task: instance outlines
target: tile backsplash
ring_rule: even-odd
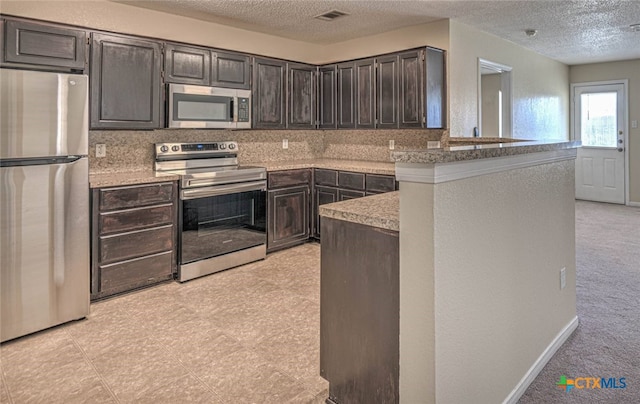
[[[394,140],[396,149],[413,149],[426,148],[428,140],[440,140],[444,130],[405,129],[399,130],[246,130],[196,130],[163,129],[148,131],[89,131],[89,154],[90,170],[94,172],[105,171],[142,170],[152,169],[154,160],[154,144],[164,142],[236,141],[239,145],[238,158],[241,164],[250,164],[269,161],[283,161],[322,158],[377,161],[389,161],[389,140]],[[106,144],[106,158],[95,158],[95,144]],[[288,139],[288,149],[282,149],[282,139]]]

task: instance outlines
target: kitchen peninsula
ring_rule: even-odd
[[[332,356],[331,347],[322,342],[328,335],[326,325],[333,321],[322,311],[337,312],[332,299],[321,300],[321,366],[336,369],[331,360],[339,360],[362,380],[340,380],[334,383],[330,374],[330,397],[342,403],[340,395],[362,398],[357,386],[366,386],[371,375],[388,379],[383,388],[388,398],[404,403],[467,402],[515,402],[553,354],[577,327],[575,284],[574,162],[579,142],[530,141],[490,144],[465,138],[464,147],[456,138],[443,148],[391,152],[396,166],[396,179],[400,181],[398,212],[391,212],[393,194],[321,206],[323,221],[322,258],[332,254],[325,242],[333,238],[324,232],[325,221],[340,232],[340,222],[346,226],[357,225],[374,233],[383,233],[393,241],[392,224],[396,219],[399,250],[398,265],[384,259],[385,251],[368,250],[366,264],[359,268],[341,266],[351,279],[353,270],[380,271],[390,279],[389,295],[377,298],[398,305],[390,310],[397,315],[385,325],[386,329],[397,330],[395,353],[383,351],[385,358],[399,358],[399,363],[383,364],[389,373],[380,375],[365,367],[365,352],[377,343],[374,336],[361,336],[363,343],[352,347],[354,358]],[[356,322],[345,333],[354,332],[366,318],[343,307],[341,317],[349,317]],[[327,272],[335,275],[340,261],[322,262],[322,282]],[[332,294],[326,288],[337,282],[321,285],[323,297]],[[388,198],[383,204],[374,204],[373,198]],[[356,293],[366,295],[359,284]],[[367,199],[373,200],[367,208],[363,204]],[[353,243],[359,243],[360,237],[352,237]]]

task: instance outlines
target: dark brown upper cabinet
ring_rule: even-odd
[[[337,65],[337,128],[355,128],[356,117],[355,108],[356,74],[355,62],[349,62],[347,63],[341,63]]]
[[[164,61],[165,79],[165,83],[175,83],[201,85],[210,85],[211,57],[211,52],[207,49],[171,44],[165,44],[165,57]]]
[[[286,91],[287,87],[286,83],[287,79],[286,71],[287,63],[283,61],[263,58],[254,58],[253,69],[252,97],[253,101],[253,128],[278,129],[282,129],[286,128]]]
[[[398,54],[377,57],[377,100],[378,122],[377,127],[382,128],[398,128]]]
[[[333,65],[318,67],[318,127],[324,129],[335,129],[337,126],[336,114],[337,100],[337,65]]]
[[[242,89],[251,89],[251,58],[245,55],[227,52],[213,51],[211,53],[212,62],[211,85],[219,87]]]
[[[91,128],[131,129],[149,129],[160,128],[162,124],[162,105],[161,69],[162,61],[161,46],[159,42],[131,37],[99,33],[92,33],[92,41],[90,91],[91,110],[90,123]]]
[[[423,89],[422,91],[424,72],[424,50],[412,50],[414,51],[404,52],[399,54],[399,66],[398,70],[399,78],[399,96],[398,100],[399,118],[399,128],[420,128],[423,124]]]
[[[287,70],[288,92],[288,110],[287,127],[299,129],[316,129],[316,79],[317,67],[303,64],[287,63]]]
[[[376,78],[375,71],[375,59],[371,58],[369,59],[359,60],[355,62],[356,76],[355,107],[356,115],[356,128],[376,128],[376,108],[375,97],[376,91],[375,82]]]
[[[5,28],[2,57],[2,64],[8,63],[25,64],[82,71],[86,68],[87,35],[85,31],[53,25],[36,23],[7,19],[5,23]]]
[[[424,77],[426,77],[425,96],[425,107],[426,121],[424,126],[427,128],[444,128],[446,124],[445,120],[446,116],[446,93],[445,60],[445,51],[438,49],[428,47],[426,50],[426,72]]]

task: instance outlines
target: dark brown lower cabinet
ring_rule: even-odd
[[[288,247],[305,242],[309,237],[309,220],[310,216],[309,201],[309,185],[287,188],[268,191],[268,222],[267,251],[269,252]]]
[[[177,269],[176,242],[177,234],[177,182],[163,182],[150,184],[92,189],[92,204],[91,299],[94,300],[172,279]]]
[[[322,222],[320,325],[320,375],[329,381],[329,401],[339,404],[360,403],[399,403],[399,234],[394,231],[323,217]]]

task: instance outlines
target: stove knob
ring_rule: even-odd
[[[176,145],[172,146],[172,151],[177,152],[180,150],[180,147]]]
[[[226,144],[222,143],[219,145],[219,149],[223,150],[226,149]]]
[[[163,152],[163,153],[168,151],[169,149],[166,145],[162,145],[164,146],[161,146],[160,151]]]
[[[234,143],[230,143],[232,144],[229,144],[228,148],[231,150],[235,149],[236,145]]]

